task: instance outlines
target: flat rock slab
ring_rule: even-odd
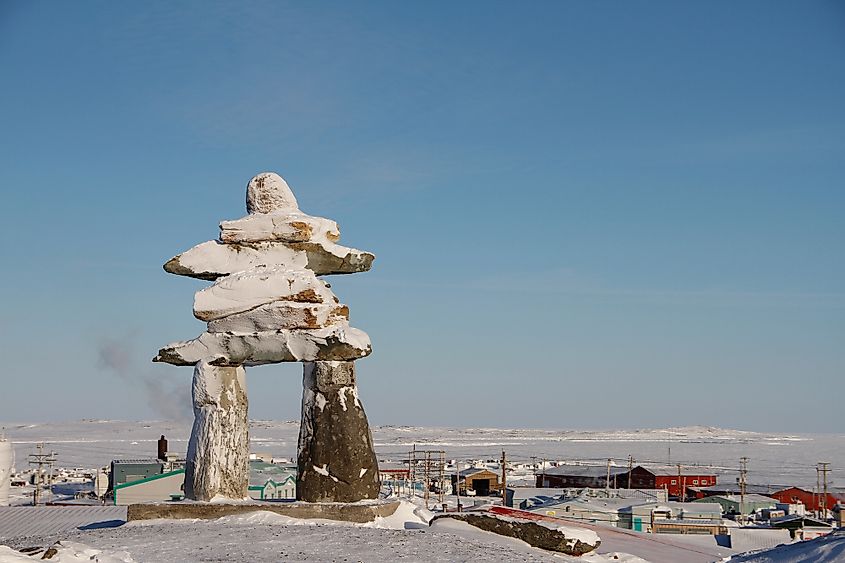
[[[215,280],[233,273],[264,265],[276,264],[293,269],[307,268],[319,275],[356,273],[369,270],[375,257],[370,253],[324,241],[285,242],[224,243],[217,241],[206,241],[170,259],[163,267],[169,273],[207,280]]]
[[[267,214],[254,214],[235,220],[220,222],[220,241],[226,243],[248,243],[272,241],[287,242],[304,242],[313,240],[337,243],[340,237],[339,229],[336,222],[325,218],[310,216],[298,211],[287,211],[287,212]]]
[[[317,278],[313,272],[305,269],[293,270],[278,266],[274,267],[259,267],[239,272],[217,280],[214,284],[195,293],[193,312],[196,318],[206,321],[216,320],[232,315],[249,311],[262,305],[279,301],[338,304],[338,300],[327,283]]]
[[[257,511],[267,511],[293,518],[304,519],[324,519],[357,523],[372,522],[377,517],[387,517],[393,515],[400,503],[396,501],[373,502],[344,504],[345,503],[315,503],[295,502],[287,503],[270,502],[236,503],[229,504],[221,503],[194,503],[182,502],[128,505],[126,521],[157,519],[215,519],[225,516],[250,513]]]
[[[364,332],[345,323],[339,323],[326,328],[309,330],[283,330],[259,332],[248,334],[212,333],[204,332],[195,340],[173,343],[161,349],[153,361],[188,366],[203,361],[216,366],[250,366],[284,362],[337,361],[349,361],[359,359],[370,354],[372,350],[369,336]]]
[[[587,543],[576,537],[568,536],[565,529],[556,529],[538,522],[484,513],[449,513],[435,516],[430,522],[443,518],[448,518],[463,521],[482,530],[521,540],[534,547],[575,556],[579,556],[594,550],[599,546],[600,542],[597,535],[594,542]],[[596,535],[589,531],[585,531],[586,534]]]

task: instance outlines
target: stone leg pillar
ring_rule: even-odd
[[[380,488],[377,460],[373,447],[373,440],[366,416],[358,397],[353,361],[318,361],[304,364],[302,412],[298,453],[297,499],[310,502],[353,502],[365,499],[377,499]]]
[[[248,405],[245,382],[245,371],[243,367],[218,367],[200,361],[195,367],[192,392],[195,417],[187,453],[185,483],[186,498],[206,502],[217,496],[233,499],[245,499],[248,495],[249,462]]]

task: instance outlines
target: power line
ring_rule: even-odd
[[[39,442],[36,446],[36,453],[29,455],[28,465],[37,465],[37,469],[34,477],[35,483],[35,489],[33,492],[33,505],[38,505],[40,500],[41,490],[44,483],[44,475],[43,466],[49,465],[50,469],[49,481],[49,485],[52,486],[53,470],[53,464],[56,460],[55,456],[55,452],[44,453],[44,442]]]

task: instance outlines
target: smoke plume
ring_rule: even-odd
[[[190,385],[183,381],[175,382],[162,372],[154,373],[145,365],[141,364],[131,343],[136,341],[135,335],[130,333],[123,338],[104,338],[98,344],[98,368],[138,388],[146,404],[156,415],[168,420],[189,420],[191,415]]]

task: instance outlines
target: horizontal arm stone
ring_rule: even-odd
[[[253,333],[251,332],[285,329],[314,329],[327,327],[334,324],[349,322],[349,311],[347,306],[342,304],[301,303],[285,301],[277,301],[262,305],[244,312],[231,315],[208,322],[208,332]]]
[[[212,285],[197,292],[194,301],[194,314],[199,320],[209,321],[251,310],[261,305],[277,301],[337,304],[338,300],[329,288],[328,284],[319,279],[309,270],[289,270],[283,267],[262,267],[237,273],[219,279]]]
[[[375,257],[370,253],[323,241],[295,242],[263,242],[228,244],[217,241],[206,241],[172,258],[163,265],[164,269],[169,273],[208,280],[214,280],[230,274],[263,265],[282,265],[291,269],[309,269],[318,275],[342,274],[355,273],[369,270]]]
[[[220,240],[225,243],[247,243],[273,241],[290,242],[306,242],[311,240],[335,243],[339,240],[340,233],[336,222],[328,219],[311,216],[297,211],[293,212],[249,215],[236,220],[224,221],[220,223]]]
[[[194,340],[173,343],[161,349],[153,361],[186,366],[202,361],[218,366],[257,365],[286,362],[321,361],[349,361],[365,357],[372,352],[369,336],[363,331],[350,327],[346,324],[339,324],[324,329],[308,330],[283,330],[259,332],[247,334],[213,333],[205,332]]]

